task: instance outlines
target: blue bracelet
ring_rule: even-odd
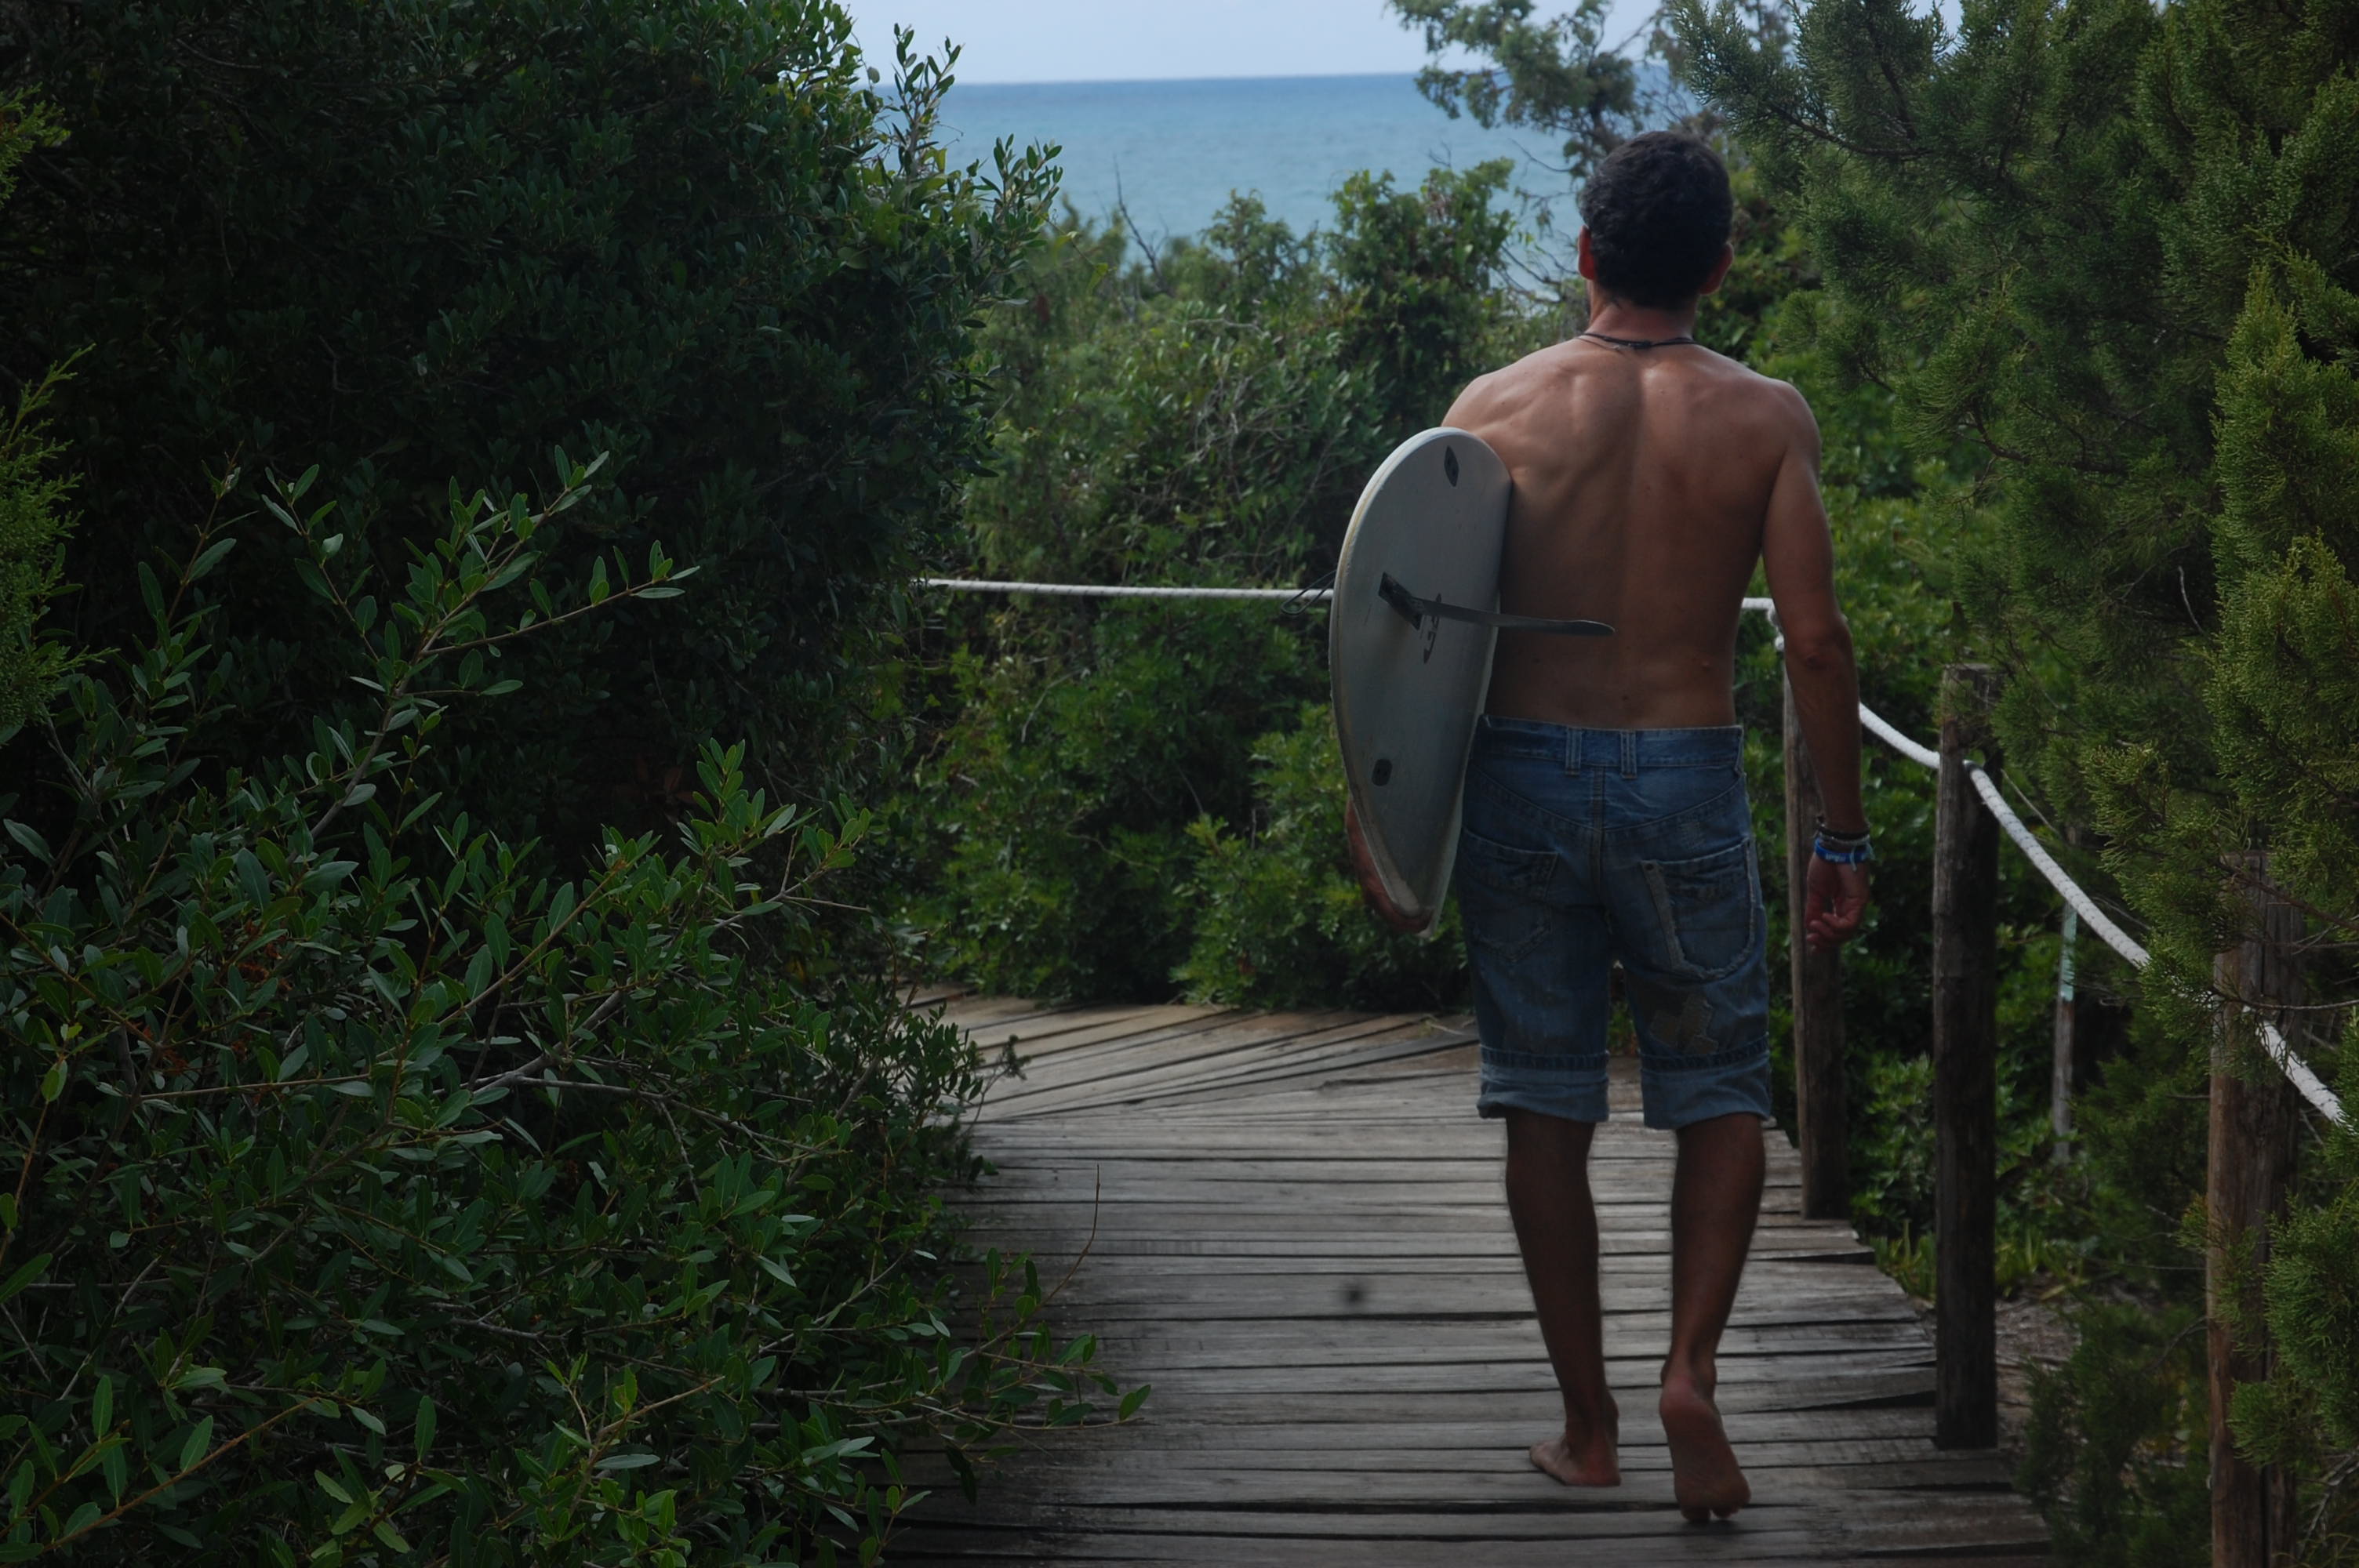
[[[1820,860],[1835,865],[1857,865],[1868,863],[1875,858],[1872,845],[1864,840],[1853,844],[1831,845],[1825,838],[1818,837],[1813,841],[1813,854]]]

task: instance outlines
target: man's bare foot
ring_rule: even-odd
[[[1750,1489],[1726,1437],[1723,1425],[1711,1395],[1684,1375],[1665,1378],[1658,1404],[1673,1469],[1675,1500],[1686,1519],[1701,1524],[1715,1515],[1725,1519],[1750,1501]]]
[[[1615,1419],[1610,1414],[1603,1422],[1587,1426],[1569,1421],[1564,1433],[1533,1444],[1528,1452],[1533,1465],[1565,1486],[1607,1487],[1620,1485]]]

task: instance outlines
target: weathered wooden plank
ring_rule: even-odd
[[[1320,1046],[1343,1047],[1373,1038],[1395,1038],[1402,1033],[1394,1021],[1361,1016],[1277,1034],[1254,1026],[1163,1033],[1066,1055],[1018,1056],[1018,1071],[994,1083],[985,1104],[986,1119],[999,1120],[1019,1107],[1029,1113],[1052,1108],[1065,1112],[1132,1104],[1113,1090],[1189,1089],[1256,1071],[1267,1071],[1276,1062],[1327,1060],[1314,1054]]]
[[[1016,1046],[1019,1057],[1060,1040],[1085,1034],[1100,1040],[1150,1029],[1155,1019],[1173,1013],[1169,1007],[1103,1006],[1057,1009],[1024,1014],[966,1029],[970,1039],[987,1057]]]
[[[1057,1119],[989,1124],[978,1129],[977,1147],[996,1162],[1011,1164],[1025,1162],[1083,1163],[1136,1160],[1214,1166],[1248,1155],[1264,1163],[1355,1168],[1362,1165],[1496,1164],[1504,1156],[1504,1142],[1495,1130],[1472,1119],[1432,1119],[1404,1130],[1379,1131],[1362,1122],[1332,1116],[1308,1123],[1277,1123],[1247,1129],[1175,1116],[1150,1122],[1105,1115],[1102,1130],[1094,1112]],[[1600,1135],[1592,1152],[1591,1168],[1638,1179],[1668,1179],[1676,1163],[1671,1149],[1611,1141]],[[1799,1190],[1799,1172],[1772,1155],[1767,1173],[1772,1186]],[[1085,1138],[1073,1129],[1087,1116],[1093,1125]]]
[[[1636,1544],[1653,1539],[1691,1540],[1696,1534],[1666,1498],[1658,1504],[1623,1504],[1613,1492],[1560,1488],[1534,1472],[1532,1481],[1553,1491],[1538,1495],[1547,1506],[1525,1509],[1483,1508],[1461,1509],[1249,1509],[1127,1508],[1098,1509],[1071,1500],[1049,1507],[1024,1505],[1022,1514],[995,1509],[987,1500],[974,1510],[976,1518],[1081,1530],[1115,1528],[1153,1533],[1392,1543],[1396,1540],[1475,1541],[1571,1539],[1610,1545],[1614,1563],[1646,1562]],[[1705,1530],[1750,1546],[1785,1533],[1816,1538],[1815,1522],[1800,1509],[1758,1503],[1737,1519]]]
[[[1183,1393],[1216,1396],[1389,1395],[1408,1409],[1427,1394],[1553,1393],[1557,1384],[1545,1360],[1516,1362],[1397,1363],[1380,1365],[1315,1367],[1265,1366],[1155,1368],[1156,1390],[1175,1399]],[[1931,1347],[1919,1346],[1896,1351],[1845,1347],[1813,1353],[1772,1349],[1723,1355],[1719,1361],[1720,1390],[1730,1396],[1752,1384],[1781,1390],[1801,1386],[1826,1388],[1860,1378],[1930,1369]],[[1609,1387],[1649,1391],[1659,1386],[1662,1351],[1617,1355],[1609,1348],[1604,1359]]]
[[[1072,1290],[1110,1303],[1128,1292],[1138,1299],[1230,1299],[1247,1290],[1264,1290],[1287,1316],[1320,1310],[1304,1290],[1328,1290],[1328,1285],[1242,1270],[1232,1279],[1218,1269],[1165,1269],[1131,1274],[1113,1265],[1134,1240],[1213,1245],[1264,1245],[1286,1258],[1287,1233],[1255,1222],[1277,1218],[1269,1215],[1233,1215],[1221,1232],[1194,1231],[1181,1224],[1142,1224],[1137,1215],[1111,1212],[1099,1217],[1097,1235]],[[1522,1273],[1508,1268],[1433,1271],[1386,1268],[1384,1260],[1370,1260],[1358,1305],[1374,1310],[1365,1292],[1386,1290],[1388,1314],[1417,1314],[1419,1302],[1434,1303],[1434,1316],[1491,1310],[1526,1316],[1532,1303],[1514,1293],[1522,1289]],[[1839,1272],[1874,1273],[1859,1264],[1823,1264],[1807,1253],[1801,1262],[1767,1256],[1752,1265],[1738,1302],[1761,1302],[1852,1290],[1881,1297],[1875,1277],[1852,1281]],[[1608,1290],[1638,1290],[1652,1280],[1668,1291],[1668,1232],[1602,1238],[1600,1255]],[[1032,1249],[1045,1263],[1071,1260],[1089,1228],[1042,1232],[1011,1226],[979,1226],[972,1238],[985,1248]],[[1384,1229],[1425,1233],[1427,1216],[1410,1215]],[[1836,1273],[1821,1287],[1806,1274],[1816,1268]],[[1462,1294],[1453,1294],[1453,1277],[1462,1281]]]
[[[1032,1058],[1036,1047],[1049,1048],[1059,1039],[1119,1018],[1149,1018],[1159,1013],[1176,1014],[1176,1021],[1167,1024],[1140,1023],[1133,1032],[1135,1042],[1120,1031],[1098,1040],[1096,1054],[1118,1054],[1129,1044],[1193,1033],[1217,1036],[1223,1043],[1238,1044],[1281,1040],[1324,1030],[1360,1024],[1382,1027],[1389,1022],[1381,1015],[1342,1010],[1321,1010],[1286,1013],[1256,1012],[1168,1003],[1160,1008],[1089,1010],[1093,1016],[1037,1018],[1014,1025],[1014,1043],[1018,1062]],[[1011,1043],[1006,1031],[971,1034],[979,1048],[1002,1049]]]
[[[1074,1264],[1063,1254],[1035,1254],[1045,1272],[1061,1280],[1071,1273],[1062,1299],[1117,1319],[1155,1321],[1157,1305],[1169,1306],[1174,1321],[1202,1315],[1269,1320],[1333,1317],[1426,1318],[1436,1322],[1471,1318],[1529,1319],[1521,1274],[1502,1270],[1453,1275],[1445,1271],[1393,1271],[1378,1268],[1361,1272],[1231,1275],[1216,1271],[1131,1276],[1116,1267],[1123,1254],[1106,1248]],[[1663,1254],[1607,1251],[1600,1294],[1608,1312],[1651,1311],[1666,1306],[1669,1261]],[[1750,1314],[1799,1307],[1806,1299],[1832,1308],[1823,1316],[1885,1299],[1873,1281],[1834,1283],[1808,1298],[1778,1291],[1767,1281],[1747,1284],[1738,1296],[1739,1310]],[[1778,1314],[1794,1320],[1809,1314],[1790,1309]]]
[[[1528,1427],[1536,1438],[1562,1418],[1560,1404],[1551,1390],[1439,1390],[1406,1396],[1387,1391],[1312,1390],[1286,1395],[1193,1393],[1187,1400],[1161,1400],[1162,1410],[1147,1419],[1158,1424],[1180,1420],[1245,1427],[1267,1424],[1372,1424],[1500,1419]],[[1933,1382],[1930,1367],[1729,1384],[1721,1390],[1718,1400],[1734,1433],[1739,1418],[1763,1412],[1784,1413],[1836,1409],[1930,1408]],[[1623,1383],[1625,1407],[1650,1399],[1657,1383],[1650,1367]]]
[[[1354,1068],[1453,1049],[1457,1041],[1378,1021],[1359,1022],[1263,1047],[1245,1047],[1217,1053],[1173,1053],[1172,1059],[1147,1065],[1132,1064],[1119,1071],[1017,1097],[1002,1093],[998,1116],[1027,1118],[1106,1107],[1137,1107],[1187,1099],[1200,1102],[1244,1092],[1266,1093],[1269,1085],[1332,1075]]]
[[[1417,1454],[1441,1455],[1465,1451],[1521,1456],[1532,1437],[1530,1422],[1513,1414],[1459,1420],[1413,1417],[1354,1432],[1350,1444],[1338,1444],[1333,1424],[1281,1419],[1242,1428],[1223,1421],[1201,1420],[1165,1400],[1159,1411],[1150,1409],[1129,1427],[1047,1434],[1051,1442],[1073,1444],[1063,1462],[1077,1463],[1099,1447],[1131,1439],[1178,1460],[1199,1452],[1212,1464],[1229,1453],[1332,1455],[1346,1449],[1371,1468],[1386,1468]],[[1922,1408],[1902,1406],[1745,1413],[1731,1421],[1734,1441],[1749,1451],[1757,1446],[1800,1444],[1906,1443],[1914,1453],[1930,1445],[1929,1428]],[[1664,1435],[1649,1404],[1643,1401],[1622,1411],[1624,1452],[1664,1445]]]
[[[1219,1563],[1231,1568],[1465,1568],[1472,1548],[1485,1568],[1565,1568],[1567,1537],[1547,1535],[1521,1540],[1470,1535],[1462,1525],[1453,1533],[1415,1535],[1413,1521],[1373,1547],[1367,1536],[1331,1538],[1293,1534],[1272,1539],[1222,1533],[1182,1534],[1173,1530],[1124,1532],[1113,1528],[1070,1530],[977,1529],[952,1532],[916,1526],[902,1536],[889,1559],[895,1565],[986,1562],[990,1563],[1151,1565]],[[1743,1539],[1691,1542],[1678,1537],[1615,1541],[1610,1561],[1619,1568],[1654,1568],[1657,1564],[1710,1563],[1723,1568],[1753,1568],[1759,1564],[1828,1562],[1813,1531],[1752,1532]]]
[[[1389,1506],[1462,1507],[1487,1499],[1555,1499],[1561,1491],[1529,1465],[1526,1444],[1434,1453],[1370,1452],[1331,1441],[1307,1452],[1253,1449],[1168,1450],[1138,1444],[1061,1459],[1053,1470],[1012,1467],[995,1487],[1003,1499],[1052,1500],[1066,1491],[1086,1494],[1093,1507],[1178,1505],[1197,1502],[1319,1504],[1364,1500],[1375,1492]],[[1748,1444],[1737,1448],[1759,1497],[1798,1498],[1817,1491],[1849,1489],[2006,1493],[2011,1468],[1997,1454],[1952,1455],[1922,1439],[1860,1443]],[[1619,1503],[1631,1507],[1665,1501],[1671,1471],[1669,1449],[1658,1443],[1624,1445]],[[903,1465],[908,1484],[930,1488],[956,1484],[951,1465],[938,1456],[919,1456]]]
[[[969,1033],[971,1039],[978,1029],[1016,1019],[1045,1016],[1066,1010],[1056,1004],[1043,1004],[1022,999],[969,995],[950,1001],[943,1006],[940,1018]]]
[[[1133,1378],[1158,1378],[1166,1372],[1289,1366],[1308,1369],[1332,1368],[1545,1365],[1545,1352],[1536,1330],[1527,1324],[1437,1324],[1430,1320],[1340,1320],[1310,1325],[1254,1321],[1220,1324],[1218,1333],[1166,1334],[1154,1325],[1135,1336],[1097,1331],[1101,1355]],[[1928,1352],[1923,1333],[1914,1322],[1887,1318],[1807,1325],[1780,1321],[1760,1324],[1733,1323],[1723,1340],[1723,1355],[1745,1357],[1786,1353],[1832,1354],[1854,1350]],[[1614,1314],[1605,1324],[1604,1343],[1608,1357],[1626,1358],[1662,1354],[1669,1335],[1657,1315]]]
[[[1233,1010],[1173,1004],[1166,1007],[1118,1011],[1107,1016],[1076,1013],[1051,1014],[1042,1018],[1017,1021],[999,1030],[971,1032],[970,1036],[995,1064],[1006,1064],[1011,1052],[1017,1066],[1027,1073],[1034,1065],[1075,1058],[1093,1060],[1110,1052],[1220,1032],[1223,1026],[1250,1022],[1254,1016]]]
[[[1520,1280],[1523,1269],[1512,1247],[1493,1237],[1454,1238],[1448,1231],[1392,1232],[1357,1246],[1339,1244],[1321,1249],[1266,1237],[1235,1238],[1216,1251],[1212,1238],[1099,1238],[1082,1267],[1090,1275],[1093,1263],[1112,1273],[1114,1259],[1122,1260],[1120,1273],[1136,1280],[1158,1280],[1166,1276],[1251,1278],[1266,1275],[1332,1276],[1367,1272],[1460,1277],[1500,1275]],[[1035,1229],[1045,1245],[1034,1252],[1045,1267],[1051,1260],[1068,1264],[1088,1235]],[[1767,1262],[1828,1267],[1825,1250],[1812,1247],[1774,1247]],[[1615,1258],[1610,1272],[1641,1278],[1661,1273],[1663,1266],[1640,1254]],[[1783,1271],[1794,1280],[1796,1303],[1825,1301],[1818,1281],[1795,1268]],[[1898,1314],[1913,1315],[1913,1309],[1888,1295],[1875,1278],[1861,1278],[1854,1286]],[[1870,1276],[1865,1248],[1845,1251],[1846,1267]],[[1002,1227],[977,1237],[995,1243],[1025,1228]],[[1774,1303],[1778,1297],[1765,1280],[1751,1301]],[[1838,1272],[1825,1288],[1844,1290],[1845,1277]],[[1443,1247],[1455,1238],[1463,1245]]]
[[[1266,1274],[1350,1275],[1353,1270],[1321,1266],[1358,1261],[1370,1275],[1520,1278],[1520,1270],[1498,1266],[1514,1260],[1495,1248],[1461,1247],[1430,1254],[1431,1267],[1406,1267],[1419,1260],[1408,1253],[1433,1231],[1412,1229],[1371,1236],[1357,1248],[1332,1238],[1321,1245],[1266,1233],[1226,1238],[1156,1233],[1128,1234],[1110,1220],[1102,1224],[1093,1242],[1082,1232],[988,1227],[972,1237],[980,1248],[1028,1251],[1046,1268],[1078,1269],[1076,1288],[1096,1292],[1100,1277],[1128,1272],[1125,1260],[1159,1260],[1166,1267],[1132,1275],[1135,1279]],[[1875,1280],[1847,1281],[1843,1271],[1867,1272],[1864,1260],[1854,1252],[1836,1257],[1802,1248],[1784,1254],[1757,1256],[1755,1266],[1765,1278],[1748,1282],[1740,1301],[1749,1303],[1828,1299],[1825,1292],[1863,1292],[1885,1300]],[[1660,1251],[1635,1249],[1603,1251],[1600,1267],[1609,1287],[1666,1280],[1669,1260]],[[1280,1262],[1301,1260],[1301,1271],[1230,1268],[1231,1261]],[[1821,1267],[1834,1274],[1820,1291],[1816,1281],[1790,1277]]]
[[[1200,1174],[1160,1177],[1112,1162],[1088,1166],[999,1168],[1003,1175],[1021,1173],[1030,1179],[997,1191],[977,1212],[1015,1216],[1060,1203],[1126,1204],[1148,1210],[1165,1209],[1286,1213],[1299,1217],[1326,1212],[1353,1219],[1369,1206],[1407,1212],[1443,1207],[1489,1214],[1503,1212],[1503,1194],[1495,1175],[1479,1179],[1410,1177],[1394,1180],[1364,1173],[1349,1180],[1331,1180],[1312,1172],[1250,1180]],[[1599,1205],[1600,1224],[1654,1232],[1666,1232],[1669,1218],[1669,1203],[1652,1195]],[[1854,1238],[1849,1226],[1802,1217],[1792,1206],[1767,1208],[1762,1224],[1849,1243]]]
[[[1567,1507],[1567,1490],[1533,1469],[1520,1449],[1495,1456],[1489,1468],[1431,1470],[1411,1461],[1382,1471],[1290,1469],[1264,1466],[1210,1468],[1159,1465],[1142,1454],[1126,1465],[1102,1459],[1060,1465],[1054,1472],[1010,1475],[995,1487],[996,1513],[1005,1518],[1061,1506],[1065,1497],[1084,1497],[1091,1510],[1218,1507],[1300,1510],[1363,1506],[1380,1496],[1386,1509]],[[1783,1465],[1775,1455],[1743,1454],[1758,1505],[1771,1508],[1780,1498],[1804,1504],[1829,1491],[1941,1493],[1944,1501],[1984,1503],[1994,1494],[2020,1509],[2020,1503],[2006,1496],[2008,1467],[1996,1458],[1945,1460],[1935,1457],[1850,1465]],[[1625,1464],[1623,1483],[1595,1505],[1621,1512],[1671,1509],[1675,1500],[1667,1451],[1658,1451],[1653,1465]],[[2004,1527],[2020,1522],[2017,1513],[2005,1507],[1979,1509],[1976,1536],[1995,1520]],[[947,1467],[912,1477],[917,1485],[953,1485]]]

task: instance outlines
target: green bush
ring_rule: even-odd
[[[656,535],[710,572],[693,611],[636,601],[516,650],[536,697],[485,716],[454,714],[430,764],[487,825],[586,852],[604,822],[652,826],[708,734],[745,742],[755,778],[806,799],[859,776],[886,744],[857,702],[914,560],[936,545],[985,431],[972,361],[975,319],[1037,242],[1054,173],[1037,152],[976,169],[951,165],[935,138],[947,68],[905,55],[880,83],[832,0],[159,0],[12,10],[0,91],[38,85],[71,138],[29,158],[0,237],[0,378],[20,382],[87,348],[56,409],[88,515],[71,557],[75,641],[103,647],[139,634],[136,564],[179,556],[214,503],[200,474],[234,475],[244,501],[266,470],[321,462],[336,487],[347,549],[395,570],[432,538],[448,475],[479,475],[495,494],[545,491],[552,448],[613,454],[603,486],[549,532],[552,594],[579,594],[592,561],[615,546],[639,557]],[[257,756],[301,746],[323,692],[310,651],[338,632],[294,585],[284,542],[258,538],[203,584],[234,665],[242,745]]]
[[[0,732],[17,728],[46,708],[71,662],[60,642],[43,633],[38,623],[60,583],[63,543],[71,524],[58,510],[70,486],[48,469],[60,450],[44,438],[41,416],[63,373],[54,368],[20,394],[14,415],[0,430]],[[16,167],[28,150],[60,140],[44,107],[16,94],[0,96],[0,201],[5,201],[15,186]]]
[[[20,395],[14,414],[0,425],[0,734],[14,730],[46,710],[73,663],[63,643],[42,629],[43,614],[60,589],[63,541],[71,530],[71,519],[59,510],[70,486],[49,470],[60,449],[46,438],[42,415],[64,372],[54,371]]]
[[[1075,581],[1283,579],[1301,567],[1311,542],[1303,524],[1356,488],[1358,457],[1376,438],[1365,408],[1366,377],[1342,358],[1315,254],[1250,199],[1239,199],[1198,244],[1176,243],[1153,268],[1125,259],[1131,242],[1120,228],[1076,231],[1030,270],[1029,300],[995,312],[984,339],[1003,399],[993,430],[993,463],[966,491],[960,553],[995,575]]]
[[[1189,828],[1200,853],[1192,873],[1193,935],[1187,960],[1177,972],[1190,1000],[1253,1006],[1450,1010],[1464,1006],[1466,983],[1462,934],[1454,900],[1430,940],[1402,940],[1370,915],[1343,854],[1346,785],[1330,708],[1306,705],[1294,727],[1260,736],[1250,754],[1258,770],[1254,810],[1237,831],[1207,815]]]
[[[2359,1451],[2359,1400],[2348,1373],[2359,1360],[2359,1294],[2350,1283],[2351,1260],[2359,1254],[2359,1136],[2342,1129],[2321,1141],[2318,1163],[2305,1174],[2313,1203],[2288,1216],[2270,1238],[2271,1257],[2265,1284],[2265,1322],[2238,1325],[2250,1339],[2270,1336],[2276,1365],[2267,1383],[2238,1387],[2231,1416],[2239,1443],[2257,1461],[2285,1465],[2319,1477],[2307,1495],[2306,1544],[2312,1559],[2330,1563],[2359,1560],[2359,1468],[2349,1457]],[[2342,1044],[2338,1088],[2345,1106],[2359,1104],[2359,1022],[2349,1022]]]
[[[957,663],[965,710],[902,804],[908,833],[933,845],[934,890],[914,902],[909,915],[930,931],[929,961],[991,989],[1019,995],[1146,998],[1167,995],[1189,950],[1197,902],[1188,886],[1197,849],[1188,826],[1209,812],[1234,820],[1251,809],[1251,780],[1242,764],[1272,709],[1295,701],[1314,680],[1314,655],[1305,638],[1262,605],[1114,605],[1098,613],[1058,604],[1042,611],[1022,604],[1006,613],[1082,619],[1052,655],[1024,657],[1030,629],[1016,630],[994,661],[963,653]]]
[[[2060,1559],[2092,1568],[2201,1568],[2210,1562],[2209,1492],[2201,1455],[2208,1437],[2201,1314],[2180,1306],[2159,1315],[2134,1303],[2093,1304],[2075,1316],[2076,1347],[2060,1368],[2033,1373],[2033,1410],[2019,1482],[2044,1505]]]
[[[1377,424],[1401,437],[1438,423],[1468,380],[1495,367],[1481,353],[1499,343],[1509,317],[1509,297],[1500,286],[1503,259],[1515,234],[1515,222],[1495,204],[1506,189],[1510,166],[1495,160],[1453,177],[1436,170],[1415,190],[1396,189],[1392,174],[1355,173],[1334,194],[1338,222],[1326,246],[1342,300],[1339,352],[1344,364],[1364,368]]]
[[[1122,232],[1081,232],[1034,266],[1029,298],[998,313],[987,341],[1005,389],[993,473],[970,488],[965,521],[968,557],[978,574],[1062,581],[1294,584],[1332,562],[1364,476],[1396,441],[1440,416],[1451,393],[1488,363],[1511,322],[1495,280],[1510,228],[1494,209],[1504,165],[1433,172],[1410,194],[1386,177],[1346,181],[1334,232],[1299,238],[1249,199],[1237,200],[1201,238],[1138,263]],[[1321,617],[1290,622],[1267,606],[1106,606],[1018,600],[1004,606],[951,605],[907,677],[932,743],[898,805],[896,833],[914,885],[906,917],[931,934],[930,962],[988,987],[1042,996],[1311,996],[1324,979],[1348,974],[1353,996],[1419,1007],[1455,994],[1453,958],[1317,914],[1305,923],[1282,908],[1286,883],[1332,892],[1344,870],[1341,832],[1325,840],[1290,782],[1256,767],[1255,750],[1324,694]],[[1285,867],[1248,865],[1235,841],[1266,839],[1276,814]],[[1274,968],[1243,952],[1212,951],[1226,941],[1265,946]]]
[[[76,673],[50,737],[74,793],[54,839],[0,801],[0,1300],[11,1329],[0,1350],[0,1558],[103,1563],[483,1564],[869,1563],[907,1501],[893,1454],[909,1435],[937,1437],[960,1456],[1012,1420],[1076,1420],[1090,1346],[1060,1349],[1032,1326],[1038,1282],[994,1260],[985,1300],[955,1310],[940,1267],[952,1239],[937,1189],[969,1170],[953,1112],[976,1089],[976,1060],[954,1030],[902,1012],[895,986],[811,914],[868,823],[773,804],[745,782],[742,749],[707,746],[679,821],[662,835],[605,834],[587,870],[565,881],[426,785],[455,705],[501,697],[517,642],[582,616],[679,592],[660,549],[636,573],[596,571],[570,610],[538,555],[585,477],[575,471],[547,510],[451,498],[445,532],[389,574],[295,481],[269,503],[313,597],[346,636],[312,651],[352,697],[314,714],[305,751],[256,762],[221,747],[240,676],[200,600],[206,579],[256,539],[208,525],[177,582],[140,577],[151,633],[104,672]]]

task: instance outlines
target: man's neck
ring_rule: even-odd
[[[1652,341],[1692,336],[1698,311],[1693,302],[1681,308],[1659,308],[1636,305],[1610,295],[1599,296],[1585,330],[1602,336],[1644,341]]]

